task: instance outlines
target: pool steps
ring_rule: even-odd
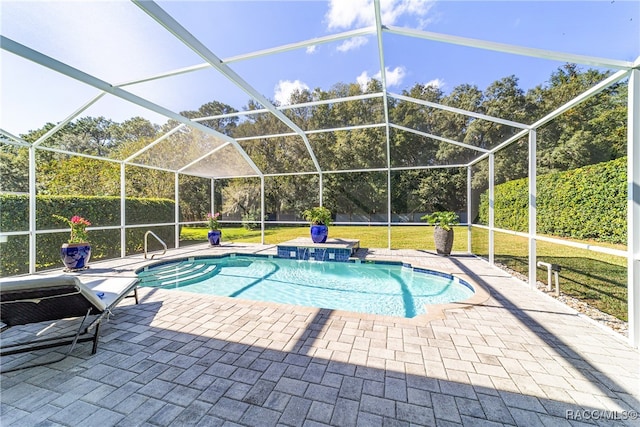
[[[205,263],[189,262],[184,264],[159,266],[148,270],[143,271],[137,274],[141,277],[140,286],[145,286],[146,283],[153,283],[157,287],[179,287],[188,285],[202,281],[212,277],[218,273],[217,266]]]

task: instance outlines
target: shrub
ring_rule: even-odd
[[[242,224],[245,229],[251,231],[260,228],[260,215],[259,211],[255,210],[251,210],[246,212],[242,216]]]
[[[591,239],[605,242],[625,244],[627,239],[627,197],[626,156],[612,161],[561,172],[537,176],[537,233],[580,239]],[[495,186],[495,227],[524,232],[528,231],[528,177]],[[488,192],[484,192],[481,196],[479,212],[479,223],[488,224]]]
[[[59,215],[69,218],[76,215],[91,219],[92,227],[120,226],[120,197],[44,196],[36,196],[36,230],[60,229],[65,227],[52,215]],[[168,223],[174,221],[174,201],[165,199],[126,198],[126,224]],[[4,276],[28,273],[28,236],[10,236],[7,242],[0,243],[0,276]],[[0,195],[0,229],[6,232],[28,230],[29,202],[27,195]],[[61,244],[67,241],[69,236],[66,232],[38,234],[36,242],[36,265],[38,270],[61,265],[59,252]],[[120,256],[120,229],[111,230],[92,230],[90,240],[92,247],[92,260],[115,258]],[[170,246],[175,244],[174,226],[133,228],[126,230],[126,255],[143,252],[144,234],[149,228]]]

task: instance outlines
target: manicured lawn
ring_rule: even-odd
[[[626,258],[545,242],[537,241],[537,260],[560,265],[559,281],[561,292],[581,300],[604,312],[626,321],[628,316],[627,275]],[[495,233],[495,262],[500,263],[524,275],[528,275],[528,243],[526,238],[503,233]],[[487,258],[488,254],[488,230],[474,228],[472,249],[475,254]],[[537,268],[537,280],[547,283],[547,268]],[[599,245],[626,251],[626,246],[596,243]]]
[[[537,254],[538,260],[561,265],[560,284],[562,292],[584,301],[595,307],[620,319],[627,321],[627,271],[625,258],[539,241],[537,245]],[[495,261],[523,274],[528,275],[528,247],[526,238],[503,233],[495,233]],[[391,228],[392,249],[411,249],[435,251],[433,240],[433,227],[423,226],[395,226]],[[388,228],[384,226],[330,226],[329,237],[359,239],[361,247],[376,248],[388,248]],[[271,227],[265,230],[265,244],[277,244],[300,237],[309,237],[309,229],[306,225],[299,227]],[[261,243],[260,230],[248,231],[241,227],[223,227],[222,242],[232,242]],[[487,259],[488,249],[488,230],[474,228],[472,252]],[[207,229],[200,228],[182,227],[181,245],[206,241]],[[463,226],[455,227],[454,252],[467,252],[467,228]],[[546,284],[547,276],[546,269],[538,268],[538,279]],[[600,245],[626,250],[625,246],[605,244]]]
[[[360,239],[360,247],[377,248],[388,248],[388,228],[384,226],[330,226],[329,231],[329,238]],[[435,246],[433,242],[433,227],[425,226],[394,226],[392,230],[392,249],[414,249],[435,251]],[[309,237],[309,226],[299,227],[273,227],[265,230],[265,244],[276,244],[301,237]],[[222,240],[228,242],[261,243],[260,230],[248,231],[241,227],[226,228],[222,228]],[[201,242],[207,240],[207,229],[200,228],[182,227],[181,241],[196,241]],[[467,240],[466,227],[455,227],[453,251],[467,251]]]

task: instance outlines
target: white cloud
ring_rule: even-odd
[[[274,89],[274,99],[281,105],[286,105],[290,104],[290,97],[296,90],[301,91],[305,90],[309,90],[308,85],[298,80],[293,81],[285,80],[280,80]]]
[[[385,67],[386,83],[388,87],[395,86],[399,86],[403,81],[406,74],[405,67],[399,66],[391,70],[387,67]],[[376,78],[380,78],[381,74],[380,72],[376,74]]]
[[[337,50],[341,52],[346,52],[355,49],[368,43],[368,38],[361,36],[357,36],[359,37],[354,37],[346,40],[337,47]]]
[[[325,17],[328,29],[332,30],[337,29],[348,29],[354,27],[370,26],[375,24],[375,20],[374,9],[372,0],[330,0],[329,5],[329,9]],[[435,1],[432,0],[381,0],[380,4],[381,12],[381,17],[383,25],[394,25],[401,16],[405,15],[417,17],[421,23],[427,22],[423,19],[432,7]]]
[[[436,78],[425,83],[424,86],[431,86],[437,89],[440,89],[444,87],[445,85],[444,79]]]
[[[406,75],[405,67],[399,66],[391,70],[387,67],[385,67],[385,71],[386,81],[388,87],[397,86],[401,85],[403,80]],[[370,77],[367,71],[363,71],[357,78],[356,76],[356,81],[364,92],[368,83],[372,78],[379,80],[381,80],[381,72],[377,72],[377,73]]]
[[[361,88],[362,91],[365,92],[367,87],[368,82],[372,79],[371,78],[368,74],[366,70],[365,70],[356,78],[356,82],[358,83]]]
[[[317,49],[317,45],[311,45],[313,46],[308,46],[306,49],[306,53],[308,54],[312,54],[316,53]]]
[[[371,0],[330,0],[329,5],[329,10],[325,16],[327,23],[328,29],[342,29],[352,27],[354,24],[360,26],[368,26],[373,24],[374,18],[374,10]]]

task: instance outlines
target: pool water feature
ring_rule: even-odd
[[[473,287],[463,280],[447,274],[412,267],[408,264],[383,262],[313,262],[252,255],[232,255],[218,257],[192,258],[159,263],[146,267],[137,273],[141,280],[140,286],[179,290],[197,293],[305,306],[411,318],[426,313],[428,304],[442,304],[466,300],[474,294]]]

